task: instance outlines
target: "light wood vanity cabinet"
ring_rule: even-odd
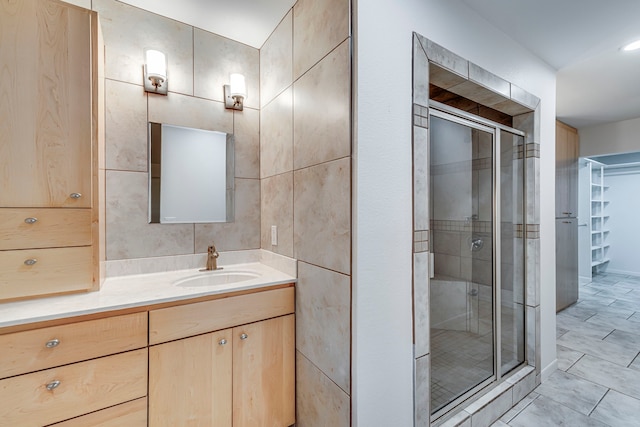
[[[110,411],[93,414],[89,417],[102,417],[102,421],[106,421],[105,415],[114,419],[124,419],[123,410],[130,420],[141,415],[130,407],[122,408],[115,406],[146,397],[148,375],[147,312],[126,315],[0,335],[0,394],[0,419],[6,426],[43,426],[113,407]],[[121,424],[133,427],[137,424]],[[141,426],[146,425],[146,410],[144,422]]]
[[[0,1],[0,69],[2,73],[2,101],[0,105],[0,262],[0,301],[5,300],[99,288],[99,253],[94,247],[98,242],[97,178],[98,152],[98,98],[97,81],[99,50],[97,13],[56,0],[21,0],[12,2]],[[31,250],[40,249],[36,256]]]
[[[163,308],[145,307],[144,311],[9,333],[0,330],[0,426],[117,427],[157,427],[190,425],[208,427],[286,427],[295,423],[295,359],[294,290],[293,285],[198,302],[178,302]]]
[[[235,427],[264,426],[284,427],[295,423],[295,367],[294,288],[286,288],[159,310],[150,311],[150,342],[159,344],[149,348],[149,427],[184,424],[186,419],[198,426]]]

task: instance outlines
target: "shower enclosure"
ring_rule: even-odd
[[[432,259],[431,277],[429,282],[431,327],[431,410],[436,416],[454,407],[482,388],[498,381],[511,370],[525,361],[524,248],[524,134],[519,131],[434,102],[431,106],[429,119],[430,209],[430,240]]]

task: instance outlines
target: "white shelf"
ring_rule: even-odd
[[[605,253],[610,246],[607,241],[609,230],[602,227],[610,216],[605,213],[610,201],[605,199],[605,192],[609,187],[604,184],[604,168],[602,164],[593,161],[589,161],[589,168],[591,179],[591,201],[592,211],[590,229],[592,236],[599,236],[595,239],[600,243],[597,245],[592,244],[591,248],[592,256],[591,267],[597,267],[610,261],[605,257]]]

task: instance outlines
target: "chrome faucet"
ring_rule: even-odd
[[[203,270],[206,271],[220,270],[223,268],[217,266],[217,258],[219,257],[219,253],[217,251],[215,247],[216,246],[212,244],[212,245],[208,247],[207,259],[206,268]]]

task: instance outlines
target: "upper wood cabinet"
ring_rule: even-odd
[[[90,11],[51,0],[4,1],[0,1],[0,68],[1,72],[0,95],[0,207],[91,207],[92,131],[92,15]]]
[[[569,217],[576,217],[578,206],[578,171],[579,141],[577,129],[571,127],[557,120],[556,125],[556,218]]]
[[[98,207],[103,191],[98,192],[98,129],[103,124],[99,114],[98,77],[102,49],[97,13],[57,0],[0,0],[0,237],[0,301],[55,294],[99,289],[101,278],[99,264],[104,258],[104,242],[100,239],[102,223]]]

